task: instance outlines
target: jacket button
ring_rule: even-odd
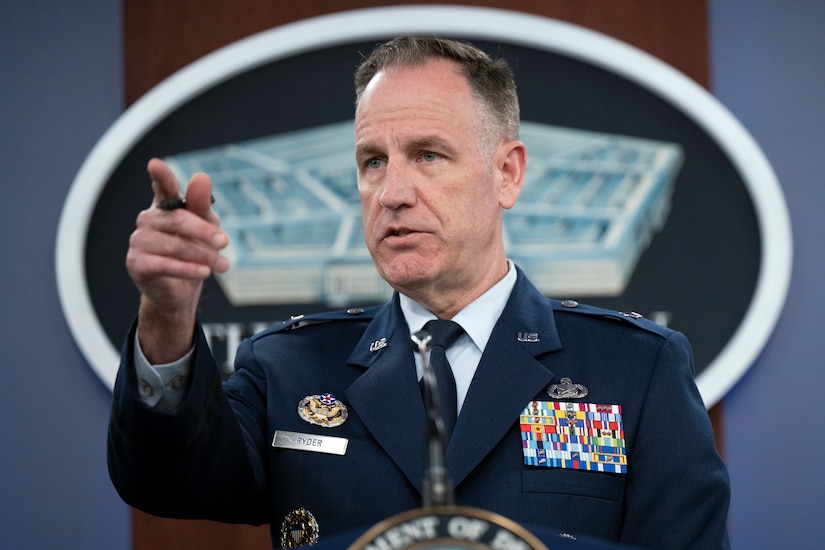
[[[359,315],[363,313],[365,311],[361,308],[351,308],[346,310],[346,314],[347,313],[351,315]]]
[[[569,308],[574,308],[578,306],[579,304],[577,301],[568,299],[569,300],[566,300],[562,301],[562,306]]]

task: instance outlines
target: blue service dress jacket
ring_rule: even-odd
[[[546,299],[519,270],[517,283],[484,351],[445,453],[458,504],[489,510],[523,524],[651,548],[727,548],[728,474],[715,446],[709,420],[694,381],[692,353],[684,336],[654,323],[587,306]],[[313,315],[286,322],[243,341],[236,354],[236,372],[223,384],[202,332],[196,343],[191,384],[186,399],[172,415],[151,410],[139,401],[132,358],[134,334],[127,337],[115,390],[107,445],[110,476],[125,503],[159,516],[271,525],[273,541],[278,541],[284,518],[302,508],[315,516],[322,537],[368,525],[421,505],[425,460],[426,417],[410,347],[410,336],[397,296],[384,306]],[[554,403],[548,392],[564,378],[588,388],[586,397],[562,400],[584,410],[583,404],[620,405],[626,466],[624,473],[525,464],[523,425],[525,408]],[[330,394],[347,408],[347,420],[334,428],[308,422],[297,412],[305,397]],[[344,455],[274,446],[275,432],[301,434],[309,439],[331,437],[346,440]]]

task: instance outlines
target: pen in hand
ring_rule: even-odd
[[[167,211],[171,211],[176,209],[185,208],[187,203],[185,198],[173,198],[161,201],[156,205],[159,209]],[[212,196],[211,201],[214,205],[215,201],[215,198],[216,197]]]

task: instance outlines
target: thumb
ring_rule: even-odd
[[[206,173],[196,173],[191,178],[186,190],[186,208],[197,215],[203,218],[208,218],[211,212],[212,199],[211,184],[211,179]]]

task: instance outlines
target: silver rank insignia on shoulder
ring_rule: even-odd
[[[619,314],[625,317],[627,317],[635,319],[640,319],[644,317],[643,315],[637,312],[633,311],[626,312],[624,311],[620,311]]]
[[[561,379],[559,384],[553,384],[548,387],[547,390],[548,395],[553,399],[559,400],[564,399],[580,399],[586,397],[588,394],[588,388],[581,384],[574,384],[571,379],[566,377]]]
[[[307,396],[300,401],[298,405],[298,414],[302,419],[311,424],[330,428],[338,426],[344,423],[349,415],[346,406],[329,393]]]
[[[285,549],[295,548],[306,545],[312,545],[318,543],[319,528],[316,520],[312,513],[303,508],[299,508],[287,514],[283,521],[281,528],[281,547]]]

